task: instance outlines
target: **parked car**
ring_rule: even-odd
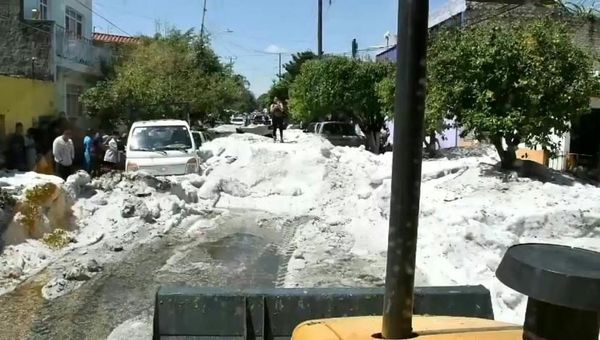
[[[213,133],[206,131],[193,130],[192,133],[195,145],[195,148],[198,149],[205,143],[211,140],[215,137]]]
[[[304,128],[304,132],[309,133],[317,133],[317,126],[321,123],[309,123],[305,129]]]
[[[199,171],[200,160],[197,154],[197,147],[190,128],[187,122],[182,120],[155,120],[151,121],[139,121],[132,124],[127,142],[126,171],[143,171],[156,176],[177,175],[195,173]]]
[[[256,125],[271,125],[271,120],[269,116],[268,115],[258,114],[254,116],[252,120],[252,123]]]
[[[334,145],[339,146],[343,146],[358,147],[366,144],[366,140],[364,136],[359,135],[354,124],[342,122],[324,122],[316,123],[314,128],[316,133],[321,135],[328,140]]]
[[[231,118],[231,124],[241,126],[245,126],[246,124],[246,117],[241,115],[238,115]]]
[[[250,126],[238,127],[236,130],[237,133],[250,133],[262,136],[268,137],[272,137],[272,130],[270,126],[268,125],[253,125],[255,126]]]

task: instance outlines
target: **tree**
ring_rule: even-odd
[[[143,38],[141,44],[137,45],[116,65],[109,77],[84,93],[81,99],[92,117],[97,117],[102,122],[108,125],[127,123],[139,119],[150,119],[167,117],[184,119],[188,117],[196,119],[204,119],[210,114],[220,112],[229,105],[252,106],[253,98],[247,89],[248,83],[244,77],[234,74],[231,68],[220,63],[218,58],[205,38],[201,38],[192,31],[183,32],[172,30],[164,36],[159,34],[152,38]]]
[[[550,139],[551,134],[561,134],[568,131],[570,122],[575,116],[589,110],[589,100],[597,84],[591,73],[592,63],[591,56],[576,46],[564,25],[547,19],[530,22],[503,24],[492,22],[459,30],[440,32],[433,41],[428,58],[428,110],[439,112],[448,117],[456,117],[458,123],[468,132],[472,132],[477,138],[490,140],[499,153],[503,168],[513,167],[515,157],[515,151],[520,143],[542,146],[552,150],[558,145]]]
[[[376,140],[385,120],[385,115],[377,93],[377,84],[385,78],[387,74],[391,73],[391,64],[360,61],[342,57],[329,57],[306,62],[291,87],[291,105],[295,120],[307,122],[323,119],[333,119],[352,120],[360,125],[361,129],[367,134],[370,151],[378,152]]]
[[[432,97],[428,96],[425,98],[427,99],[424,121],[424,130],[423,139],[427,152],[431,158],[436,155],[437,151],[435,147],[437,142],[437,133],[441,133],[450,126],[444,124],[444,115],[443,111],[436,109],[435,106],[429,103]],[[384,79],[377,84],[377,95],[383,111],[389,118],[393,118],[395,106],[395,79],[396,75],[394,70],[387,75]],[[428,80],[429,84],[431,84],[431,80]],[[430,50],[428,53],[432,53]]]
[[[257,103],[259,108],[261,109],[268,108],[269,106],[271,101],[268,92],[261,94],[257,99]]]
[[[269,103],[273,102],[274,98],[276,97],[282,100],[285,100],[289,98],[289,90],[291,85],[300,72],[303,64],[310,60],[316,59],[318,56],[311,51],[305,51],[294,54],[291,61],[283,65],[285,71],[280,78],[274,81],[273,84],[268,93],[269,97]]]
[[[300,52],[293,55],[291,61],[283,65],[285,72],[283,76],[288,79],[292,82],[300,73],[302,65],[306,62],[317,58],[317,55],[310,51],[303,51],[305,52]]]

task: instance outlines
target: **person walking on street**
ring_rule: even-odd
[[[92,133],[91,129],[88,129],[83,141],[84,151],[84,170],[90,174],[91,175],[93,167],[93,140]]]
[[[109,137],[108,146],[107,150],[106,150],[104,158],[104,162],[113,170],[116,170],[119,159],[118,150],[118,144],[117,139],[118,133],[115,132]]]
[[[60,177],[65,181],[72,173],[72,167],[73,161],[75,157],[74,148],[73,142],[71,138],[71,130],[65,129],[62,135],[59,136],[54,140],[52,149],[54,157],[55,165],[55,172],[56,176]]]
[[[270,111],[272,115],[273,131],[273,136],[275,143],[277,140],[277,128],[280,132],[280,140],[283,144],[283,131],[284,127],[285,109],[283,104],[279,98],[275,97],[274,102],[270,107]]]

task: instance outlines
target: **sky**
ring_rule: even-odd
[[[224,62],[233,62],[235,71],[249,79],[251,91],[258,96],[269,89],[278,72],[280,52],[283,64],[290,60],[292,53],[317,49],[317,0],[207,0],[207,9],[204,28],[210,33],[213,47]],[[93,22],[95,31],[127,35],[151,35],[171,27],[183,30],[193,28],[199,31],[201,26],[203,0],[93,0],[94,17]],[[332,0],[331,6],[324,0],[324,17],[323,40],[325,53],[350,53],[352,39],[356,38],[360,49],[386,45],[385,32],[396,33],[398,0]],[[432,0],[430,7],[435,10],[444,4],[447,0]]]

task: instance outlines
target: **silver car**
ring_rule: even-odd
[[[343,146],[358,147],[366,144],[365,138],[357,133],[355,126],[354,124],[343,122],[320,122],[315,125],[314,128],[315,133],[320,134],[334,145],[339,146]]]

